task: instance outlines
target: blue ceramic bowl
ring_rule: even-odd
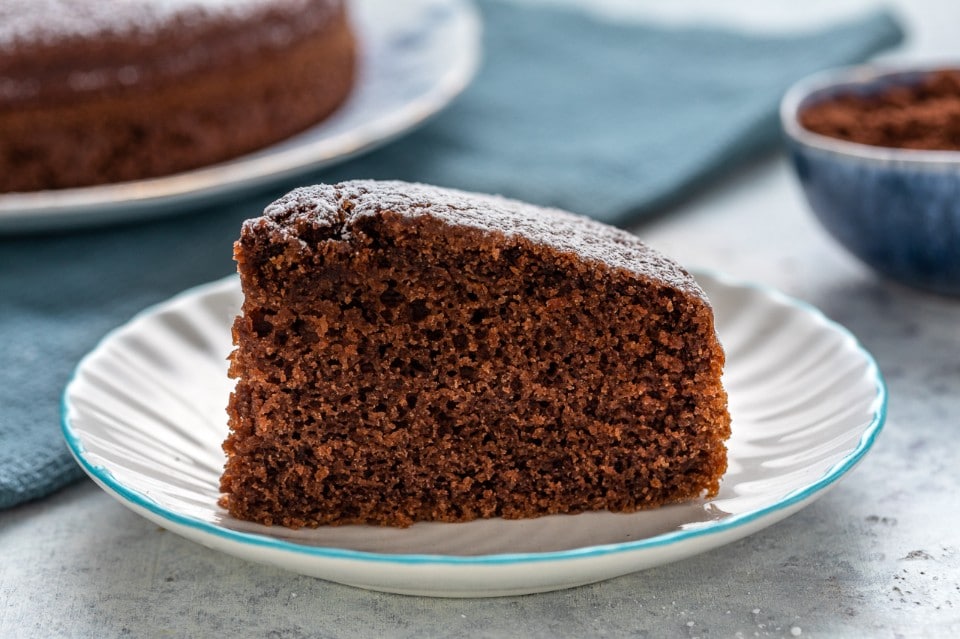
[[[781,104],[781,120],[792,160],[810,205],[824,227],[853,254],[885,276],[909,285],[941,293],[960,295],[960,151],[926,151],[869,146],[819,135],[801,127],[797,116],[805,107],[843,93],[872,94],[892,86],[913,84],[934,68],[891,71],[866,66],[827,71],[800,81],[787,92]]]

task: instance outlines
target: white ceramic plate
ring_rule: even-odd
[[[244,558],[351,585],[401,593],[443,596],[491,596],[547,591],[598,581],[681,559],[731,542],[787,517],[820,496],[865,455],[884,424],[885,386],[873,359],[846,330],[813,309],[776,292],[701,273],[697,276],[714,305],[719,336],[729,356],[725,376],[733,422],[728,469],[717,498],[632,514],[595,513],[546,517],[524,521],[488,520],[460,524],[422,523],[403,530],[355,525],[295,531],[235,520],[217,506],[219,476],[225,459],[219,445],[227,433],[225,407],[231,383],[226,376],[226,357],[231,349],[230,327],[241,301],[238,279],[232,278],[194,289],[147,311],[107,336],[79,365],[64,395],[63,432],[72,452],[87,473],[109,493],[142,516],[203,545]]]
[[[326,121],[283,142],[227,162],[165,177],[82,188],[22,193],[0,194],[0,233],[72,228],[115,221],[145,218],[182,211],[185,206],[196,207],[254,190],[343,160],[383,144],[424,121],[444,107],[467,86],[478,65],[480,52],[480,19],[468,0],[351,0],[351,15],[362,46],[357,85],[346,103]]]

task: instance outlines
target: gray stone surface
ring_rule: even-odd
[[[771,157],[694,198],[674,212],[635,230],[644,238],[687,265],[707,267],[775,286],[816,306],[851,329],[876,356],[890,386],[889,420],[875,447],[859,467],[817,502],[781,523],[724,548],[674,564],[585,587],[541,595],[487,600],[442,600],[373,593],[250,564],[188,542],[138,517],[87,481],[46,500],[0,513],[0,637],[191,637],[214,636],[299,637],[500,637],[608,636],[657,637],[960,637],[960,299],[940,298],[884,283],[842,251],[814,222],[783,159]],[[911,3],[907,19],[934,32],[957,20],[934,19],[947,5]]]

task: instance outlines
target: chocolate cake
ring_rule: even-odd
[[[572,214],[500,198],[399,182],[359,181],[297,189],[268,207],[262,217],[246,221],[235,250],[245,301],[234,326],[230,375],[238,380],[228,408],[231,432],[223,445],[228,457],[221,483],[222,503],[235,518],[294,527],[339,524],[409,525],[418,521],[460,522],[480,518],[521,518],[596,510],[627,512],[715,494],[725,468],[729,418],[721,376],[724,356],[716,337],[711,306],[690,275],[628,233]]]
[[[87,0],[6,0],[0,4],[0,192],[67,188],[160,176],[219,162],[255,150],[297,133],[326,117],[344,101],[354,81],[355,45],[343,0],[126,0],[122,2],[91,2]]]

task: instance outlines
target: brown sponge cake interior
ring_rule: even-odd
[[[229,406],[231,433],[224,446],[229,458],[222,479],[223,503],[235,517],[291,527],[357,523],[405,526],[418,521],[462,521],[490,517],[518,518],[606,509],[629,512],[716,493],[725,467],[729,417],[721,381],[723,353],[716,339],[711,309],[701,289],[685,271],[624,232],[577,216],[494,197],[393,182],[351,182],[296,190],[244,225],[235,253],[246,301],[235,325],[231,375],[239,379]]]

